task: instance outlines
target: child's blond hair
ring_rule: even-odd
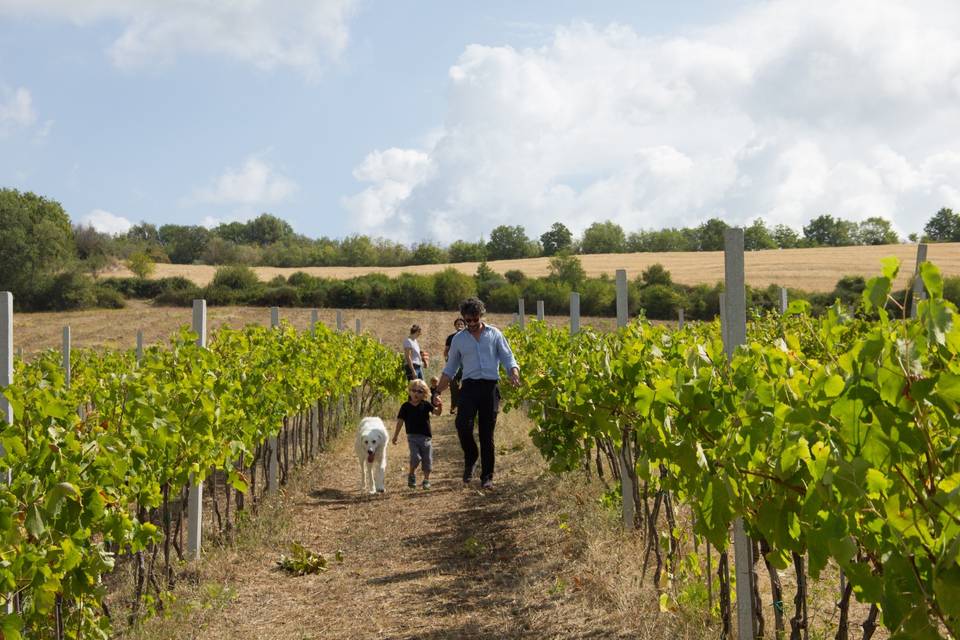
[[[413,379],[408,385],[408,393],[418,389],[424,392],[424,394],[429,394],[430,390],[426,383],[420,379]]]
[[[439,383],[439,378],[436,376],[431,376],[429,383],[430,381],[429,387],[433,388],[437,387]]]

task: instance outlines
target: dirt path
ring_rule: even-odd
[[[465,489],[461,480],[462,456],[450,416],[434,417],[435,463],[431,490],[406,488],[406,443],[389,448],[386,495],[370,497],[358,492],[359,475],[351,435],[341,438],[316,470],[295,482],[286,495],[283,511],[286,524],[276,537],[249,548],[214,553],[196,578],[199,584],[221,584],[233,597],[221,607],[210,607],[191,622],[194,638],[405,638],[414,639],[557,637],[617,637],[600,622],[578,611],[576,606],[559,608],[569,595],[556,587],[564,557],[560,543],[555,511],[537,488],[545,468],[525,432],[530,427],[520,415],[502,413],[497,433],[498,456],[495,491],[480,491],[477,479]],[[273,568],[280,554],[293,540],[330,556],[341,548],[344,561],[320,575],[291,577]]]

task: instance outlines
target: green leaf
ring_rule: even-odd
[[[939,605],[947,615],[955,618],[960,619],[960,567],[954,565],[938,572],[934,580],[934,591]]]
[[[871,468],[867,472],[866,476],[867,492],[868,497],[872,499],[880,499],[886,491],[893,483],[878,469]]]
[[[881,260],[882,275],[891,281],[895,280],[899,271],[900,265],[900,259],[894,256],[889,256],[882,259]]]
[[[654,391],[644,384],[641,383],[636,386],[634,390],[634,394],[635,400],[634,405],[636,409],[640,414],[645,416],[649,415],[651,405],[654,399]]]
[[[891,290],[891,279],[886,277],[875,277],[868,280],[866,287],[862,293],[863,305],[869,310],[877,309],[881,311],[884,307],[888,296]]]
[[[857,551],[857,543],[849,536],[842,536],[844,537],[828,540],[828,546],[831,554],[838,563],[842,566],[849,562],[855,555]]]
[[[42,515],[38,505],[32,503],[27,509],[25,520],[25,527],[30,534],[37,538],[39,538],[45,532],[45,527]]]
[[[21,632],[22,624],[22,620],[19,615],[11,613],[0,616],[0,632],[2,632],[3,640],[20,640],[22,637]]]
[[[960,375],[953,374],[948,372],[941,373],[935,387],[935,391],[942,396],[956,402],[960,402]]]
[[[834,374],[829,377],[825,382],[823,387],[825,395],[829,398],[835,398],[841,394],[845,386],[844,380],[841,376]]]
[[[947,305],[942,299],[929,299],[919,303],[919,314],[923,319],[928,335],[933,342],[942,345],[946,344],[946,335],[950,330],[952,323],[952,312]]]
[[[934,264],[926,261],[920,264],[920,275],[930,298],[938,299],[943,297],[943,280],[940,271]]]

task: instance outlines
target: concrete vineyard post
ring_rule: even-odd
[[[537,300],[536,305],[536,312],[538,321],[543,321],[545,316],[544,301],[542,300]]]
[[[577,292],[571,292],[570,297],[570,331],[571,335],[577,334],[580,330],[580,294]]]
[[[9,292],[0,292],[0,390],[12,384],[14,371],[13,362],[14,357],[13,336],[13,295]],[[4,419],[11,426],[14,422],[13,408],[4,395],[0,392],[0,418]],[[5,456],[5,450],[0,443],[0,457]],[[8,483],[10,479],[9,473],[0,479]]]
[[[202,515],[203,483],[195,481],[192,473],[189,490],[187,526],[188,527],[187,554],[191,559],[198,559],[200,555],[202,534]],[[202,348],[207,348],[207,314],[206,301],[202,299],[194,299],[193,304],[192,331],[197,334],[197,345]]]
[[[355,321],[355,333],[360,336],[362,327],[361,320],[360,318],[356,318]]]
[[[13,383],[13,297],[11,292],[0,292],[0,390],[9,386]],[[14,424],[14,416],[12,407],[4,395],[0,392],[0,417],[9,425]],[[11,594],[7,593],[6,598],[6,614],[12,614],[14,610]],[[0,477],[0,481],[10,485],[12,478],[11,472],[7,471]],[[5,456],[5,450],[0,443],[0,457]]]
[[[788,293],[786,287],[780,287],[780,308],[781,314],[785,314],[788,306]]]
[[[918,244],[916,262],[912,292],[911,308],[910,313],[911,318],[916,318],[918,303],[926,298],[926,295],[923,282],[920,276],[920,265],[926,261],[927,251],[928,244],[923,243]]]
[[[684,325],[685,319],[684,312],[685,314],[684,309],[680,308],[679,310],[678,308],[678,329],[682,329]]]
[[[624,327],[628,322],[628,296],[627,277],[625,269],[618,269],[616,272],[616,301],[617,327]]]
[[[520,329],[525,329],[525,302],[524,298],[518,298],[518,317],[519,325]]]
[[[275,306],[270,308],[271,325],[272,329],[278,327],[280,323],[279,308]]]
[[[344,327],[343,320],[343,315],[341,310],[336,310],[336,323],[337,331],[339,332],[343,331]]]
[[[745,286],[744,231],[738,228],[724,230],[724,261],[725,265],[724,310],[724,346],[728,361],[732,359],[735,349],[746,342],[746,303]],[[753,572],[752,543],[747,536],[742,518],[738,518],[733,522],[736,584],[738,640],[753,640],[756,636],[756,621],[753,608]]]
[[[136,359],[138,363],[142,362],[144,354],[144,348],[143,331],[139,329],[136,336]]]
[[[316,335],[316,328],[319,321],[319,313],[317,309],[311,309],[311,318],[310,327],[311,335]]]
[[[633,465],[632,458],[628,453],[625,446],[621,446],[620,457],[622,494],[622,509],[623,525],[625,529],[630,530],[634,529],[635,513],[633,497],[634,489],[632,475],[626,470]],[[625,269],[617,269],[616,274],[616,295],[617,327],[622,328],[628,324],[627,278]]]

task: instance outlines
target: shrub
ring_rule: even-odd
[[[321,279],[301,271],[297,271],[287,278],[287,284],[301,288],[314,287]]]
[[[263,306],[294,307],[300,306],[301,300],[299,290],[295,287],[284,285],[285,286],[269,287],[264,289],[254,298],[249,301],[253,304]]]
[[[687,290],[685,309],[685,315],[688,319],[705,320],[711,320],[719,314],[719,299],[722,292],[722,283],[718,283],[712,287],[708,285],[704,284],[695,285]]]
[[[53,278],[44,293],[44,301],[41,306],[45,309],[58,311],[90,308],[96,306],[97,302],[96,288],[93,279],[87,275],[77,272],[69,271],[58,275]]]
[[[300,294],[301,302],[304,306],[318,308],[328,306],[328,290],[326,287],[318,286],[313,288],[300,289]]]
[[[437,306],[442,309],[457,309],[459,305],[464,299],[476,295],[477,290],[474,278],[451,267],[434,275],[434,295]]]
[[[403,273],[396,279],[395,288],[391,295],[393,307],[400,308],[424,310],[437,308],[434,290],[434,280],[432,276],[419,275]]]
[[[512,269],[505,272],[504,277],[510,284],[519,285],[526,279],[526,275],[520,270],[516,269]]]
[[[212,284],[203,289],[202,296],[210,306],[225,306],[235,304],[238,300],[238,291],[229,287]]]
[[[193,300],[203,298],[204,291],[195,285],[191,284],[190,287],[166,290],[162,292],[155,298],[154,303],[161,306],[192,306]]]
[[[663,284],[656,284],[642,288],[639,294],[639,304],[647,318],[664,320],[675,319],[677,315],[676,311],[683,306],[684,299],[680,293],[671,287]]]
[[[641,275],[641,279],[645,285],[666,285],[668,286],[672,284],[672,280],[670,272],[659,263],[655,263],[643,271]]]
[[[523,285],[522,295],[526,301],[527,310],[536,312],[536,301],[543,300],[546,314],[565,314],[569,312],[569,296],[572,289],[568,284],[540,278],[527,280]]]
[[[226,266],[218,268],[211,283],[212,285],[237,290],[251,289],[255,287],[259,284],[259,279],[253,270],[245,266],[236,265],[232,266]]]
[[[518,311],[518,301],[521,295],[519,288],[515,285],[505,283],[492,289],[484,300],[486,306],[489,311],[504,313],[513,313]]]
[[[584,280],[580,288],[581,313],[585,315],[604,316],[610,316],[615,314],[616,291],[614,282],[607,277]]]
[[[123,296],[116,290],[105,286],[97,286],[95,290],[96,301],[96,305],[101,308],[106,308],[117,309],[125,307],[125,301]]]
[[[136,252],[131,254],[126,262],[127,268],[140,279],[145,279],[151,275],[155,269],[155,263],[145,252]]]

